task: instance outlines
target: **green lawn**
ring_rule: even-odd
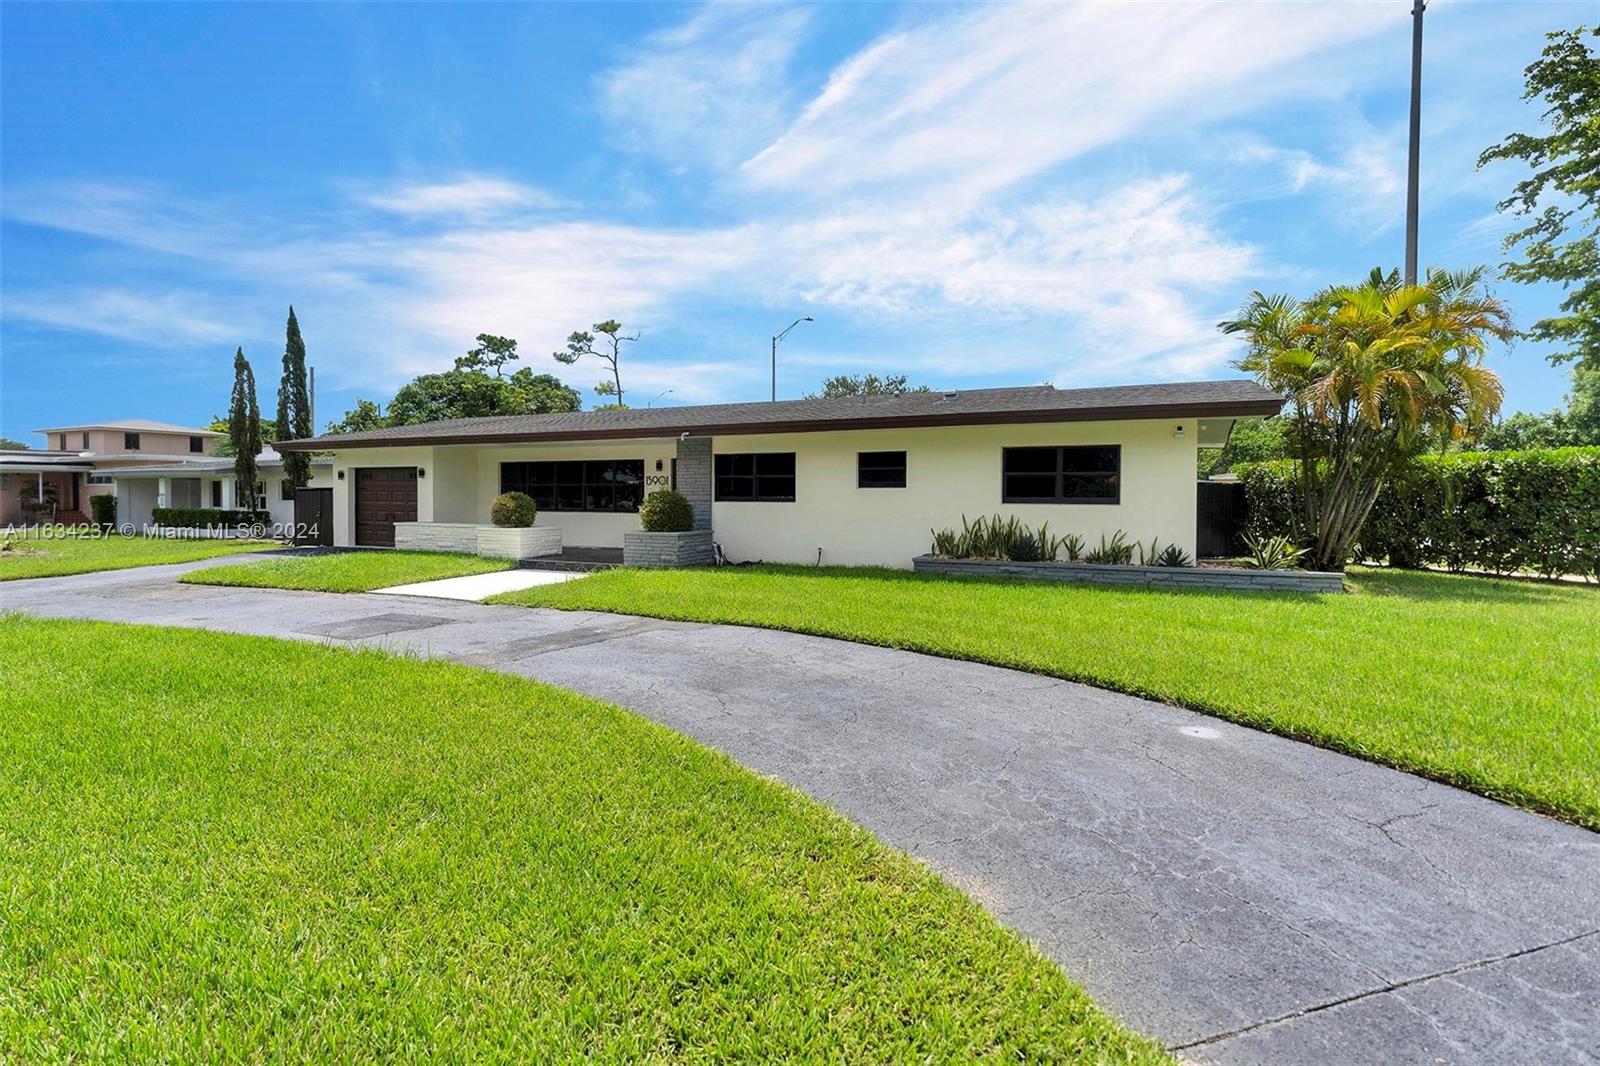
[[[11,538],[12,549],[0,551],[0,581],[39,577],[45,577],[191,561],[240,552],[259,551],[280,547],[276,541],[204,539],[170,539],[115,535],[103,538],[83,536],[44,538],[18,535]]]
[[[497,602],[781,628],[1001,664],[1162,699],[1394,765],[1600,829],[1600,591],[1596,588],[1377,570],[1351,571],[1347,595],[1157,591],[934,577],[891,571],[760,566],[680,571],[619,570],[495,597]]]
[[[398,551],[362,551],[298,557],[210,568],[185,575],[181,580],[185,583],[340,592],[359,592],[405,584],[505,570],[515,565],[510,561],[463,554]]]
[[[1161,1051],[1111,1022],[1058,969],[932,873],[815,802],[677,734],[617,708],[543,685],[443,662],[218,633],[0,616],[0,879],[0,1061],[216,1061],[782,1059],[809,1061],[1163,1061]]]

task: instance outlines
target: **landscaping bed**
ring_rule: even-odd
[[[689,571],[615,570],[563,585],[529,589],[492,598],[496,602],[761,626],[835,637],[1024,669],[1168,701],[1385,763],[1600,829],[1600,589],[1382,570],[1353,570],[1345,576],[1351,595],[1307,597],[1196,590],[1165,590],[947,577],[868,569],[755,566]]]
[[[89,534],[45,537],[31,533],[11,536],[12,549],[0,551],[0,581],[55,576],[193,561],[231,554],[269,550],[281,547],[278,542],[234,539],[225,540],[205,538],[198,539]]]
[[[441,662],[222,633],[15,617],[0,619],[0,662],[29,686],[0,696],[7,724],[0,743],[0,1061],[619,1061],[692,1059],[826,1061],[1166,1061],[1162,1051],[1112,1022],[1056,967],[931,872],[796,791],[742,769],[724,756],[616,707],[529,681]]]
[[[362,592],[404,584],[501,571],[516,565],[508,560],[453,553],[375,550],[337,552],[209,568],[188,573],[181,581],[196,584],[338,592]]]

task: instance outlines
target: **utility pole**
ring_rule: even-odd
[[[1412,13],[1413,21],[1407,205],[1406,214],[1405,280],[1408,285],[1417,284],[1418,272],[1419,169],[1422,47],[1423,19],[1426,6],[1425,0],[1414,0]]]

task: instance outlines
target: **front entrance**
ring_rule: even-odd
[[[395,523],[417,521],[417,471],[415,467],[392,467],[388,468],[359,468],[355,470],[355,544],[359,546],[376,546],[393,547],[395,543]]]
[[[333,542],[333,515],[332,502],[333,490],[329,488],[300,488],[295,491],[294,509],[295,545],[331,546]]]

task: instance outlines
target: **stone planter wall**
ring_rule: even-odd
[[[475,554],[477,550],[477,525],[468,523],[410,522],[396,522],[395,527],[395,548],[404,550],[448,552]]]
[[[914,571],[971,576],[1019,578],[1161,588],[1198,588],[1315,593],[1339,593],[1345,591],[1340,573],[1292,570],[1270,571],[1215,567],[1160,567],[1053,562],[1024,563],[1001,560],[957,559],[922,555],[913,560]]]
[[[623,565],[631,567],[660,568],[671,568],[710,565],[714,560],[712,530],[705,529],[670,533],[639,531],[628,531],[624,533]]]
[[[562,551],[562,535],[560,527],[538,526],[522,528],[466,523],[412,522],[395,524],[395,548],[407,550],[454,552],[518,560],[558,554]]]
[[[488,526],[477,526],[477,554],[482,556],[520,560],[558,554],[563,550],[562,532],[559,527],[537,526],[520,528]]]

